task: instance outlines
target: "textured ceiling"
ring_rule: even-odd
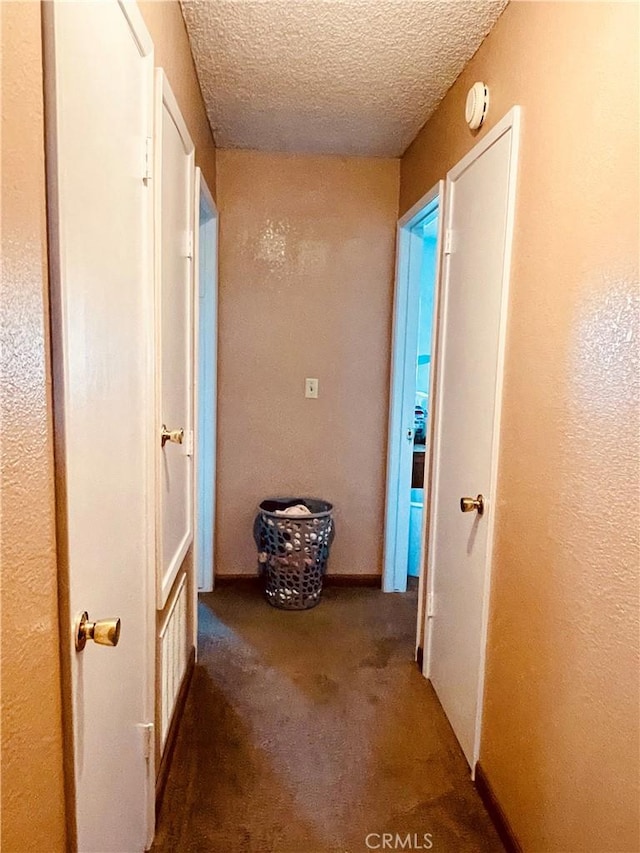
[[[216,143],[219,147],[355,155],[401,156],[498,18],[508,0],[183,0],[182,6],[197,69]]]

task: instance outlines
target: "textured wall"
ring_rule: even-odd
[[[495,565],[481,762],[526,851],[640,851],[638,827],[638,496],[638,40],[639,11],[636,3],[511,3],[471,63],[407,153],[402,163],[401,210],[405,210],[473,146],[474,139],[464,124],[464,97],[473,81],[483,79],[491,88],[490,126],[514,104],[523,105],[522,147],[507,351]]]
[[[46,245],[42,71],[39,3],[5,3],[0,4],[2,57],[2,218],[1,369],[2,591],[2,810],[1,847],[8,853],[65,850],[65,838],[54,511],[52,440],[47,355]]]
[[[202,98],[180,5],[178,0],[142,0],[138,4],[154,44],[156,66],[163,68],[178,102],[196,149],[195,154],[196,164],[200,166],[210,191],[215,199],[215,149],[212,135]]]
[[[256,504],[266,495],[287,493],[316,494],[335,502],[338,528],[330,565],[330,573],[369,574],[381,571],[394,246],[397,211],[399,160],[265,154],[218,150],[218,197],[220,216],[218,475],[216,568],[220,574],[255,573],[256,555],[251,533]],[[304,397],[304,377],[319,378],[319,399],[311,400]]]

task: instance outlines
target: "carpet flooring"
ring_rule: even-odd
[[[238,584],[201,596],[199,614],[199,654],[159,818],[154,853],[362,853],[374,849],[432,850],[443,853],[490,853],[504,850],[470,779],[468,768],[436,696],[413,662],[417,593],[386,595],[377,590],[328,587],[319,606],[308,612],[282,612],[268,606],[256,588]]]

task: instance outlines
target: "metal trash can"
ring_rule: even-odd
[[[254,524],[254,537],[258,550],[258,567],[264,581],[264,589],[267,600],[274,607],[290,610],[310,609],[319,603],[331,544],[335,535],[332,503],[315,498],[270,498],[261,502]]]

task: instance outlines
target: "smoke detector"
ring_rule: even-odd
[[[476,130],[481,127],[483,123],[488,110],[489,102],[489,91],[487,86],[482,82],[476,82],[469,90],[466,101],[465,114],[465,118],[471,130]]]

